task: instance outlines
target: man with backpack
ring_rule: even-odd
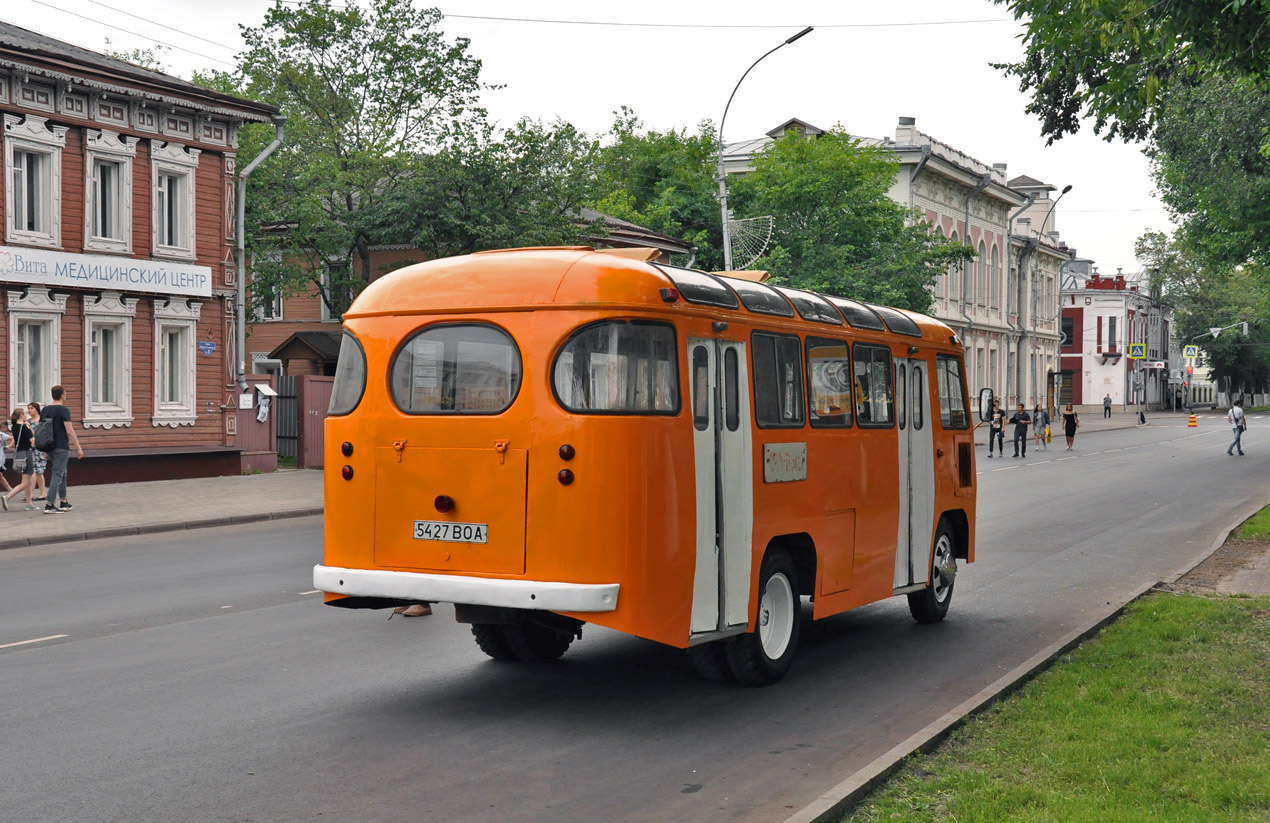
[[[1228,422],[1232,427],[1234,439],[1228,448],[1227,454],[1233,456],[1237,448],[1239,456],[1244,456],[1241,443],[1242,434],[1246,429],[1246,417],[1243,408],[1243,399],[1237,399],[1228,412],[1227,417]]]
[[[54,403],[43,408],[40,422],[37,426],[36,440],[46,442],[47,436],[37,429],[47,424],[52,433],[52,447],[48,450],[51,457],[52,471],[44,514],[68,512],[73,508],[67,498],[67,469],[70,445],[74,446],[78,458],[83,459],[83,452],[73,425],[69,408],[62,404],[64,393],[63,385],[55,385],[50,392]],[[60,506],[53,505],[60,497]],[[41,448],[39,441],[35,447]]]

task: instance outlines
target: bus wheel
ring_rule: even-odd
[[[485,654],[497,661],[514,661],[519,659],[510,646],[504,633],[504,626],[500,624],[484,623],[475,623],[471,625],[471,630],[478,646]]]
[[[788,555],[781,551],[768,552],[760,569],[759,592],[755,631],[736,636],[726,641],[726,651],[731,670],[740,683],[750,686],[770,685],[781,679],[792,664],[800,632],[801,603],[798,593],[796,568]]]
[[[562,656],[574,639],[574,635],[563,633],[542,625],[522,619],[510,622],[503,627],[505,642],[516,658],[528,662],[546,662],[555,660]]]
[[[690,647],[687,652],[692,665],[697,674],[704,679],[716,682],[729,682],[735,680],[728,661],[726,649],[726,641],[713,641],[696,646]]]
[[[941,520],[934,541],[930,584],[924,589],[907,595],[909,608],[913,618],[919,623],[930,624],[942,621],[947,613],[952,595],[957,567],[954,549],[954,539],[952,531],[945,520]]]

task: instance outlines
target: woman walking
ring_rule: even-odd
[[[21,477],[21,483],[5,495],[0,500],[5,510],[9,510],[9,500],[21,493],[25,496],[25,510],[33,512],[37,508],[33,503],[34,477],[35,469],[33,439],[33,430],[27,420],[27,410],[22,407],[16,407],[11,414],[11,432],[15,448],[14,469]]]
[[[1063,413],[1063,420],[1067,445],[1067,450],[1072,450],[1073,448],[1076,431],[1080,424],[1078,415],[1074,411],[1072,404],[1067,404]]]
[[[45,474],[47,467],[47,458],[45,453],[32,447],[31,451],[34,463],[34,480],[33,489],[35,493],[34,500],[39,501],[46,499],[46,483]],[[27,405],[28,419],[27,424],[33,429],[40,419],[40,405],[34,401]]]
[[[1033,419],[1034,451],[1043,448],[1047,449],[1046,433],[1051,421],[1047,410],[1040,403],[1036,404],[1032,415]]]

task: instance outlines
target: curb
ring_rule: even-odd
[[[77,533],[45,535],[4,540],[0,541],[0,550],[75,541],[158,533],[251,523],[273,520],[322,515],[324,507],[316,507],[195,520],[145,524],[137,526],[103,528]]]
[[[830,823],[836,821],[901,768],[908,757],[917,752],[928,753],[934,750],[952,733],[976,715],[1017,691],[1052,665],[1054,661],[1117,619],[1129,605],[1150,592],[1172,584],[1199,565],[1225,543],[1231,532],[1253,514],[1270,504],[1270,499],[1241,508],[1239,516],[1232,524],[1220,532],[1216,540],[1179,571],[1159,582],[1144,584],[1123,603],[1106,611],[1087,627],[1074,631],[1044,649],[997,680],[822,794],[817,799],[786,819],[782,823]]]

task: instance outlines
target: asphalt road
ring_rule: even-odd
[[[1026,460],[980,458],[979,562],[961,569],[949,618],[938,626],[917,626],[900,598],[805,626],[799,658],[784,682],[765,690],[721,686],[696,680],[681,652],[590,627],[559,664],[535,667],[488,662],[444,605],[430,618],[386,620],[383,612],[347,612],[323,607],[311,589],[311,566],[321,558],[319,518],[0,551],[0,817],[10,820],[109,823],[115,821],[500,821],[778,821],[1083,622],[1091,612],[1177,570],[1210,546],[1220,530],[1266,502],[1269,462],[1254,417],[1244,459],[1226,457],[1227,430],[1169,425],[1081,435],[1074,453],[1056,444]]]

